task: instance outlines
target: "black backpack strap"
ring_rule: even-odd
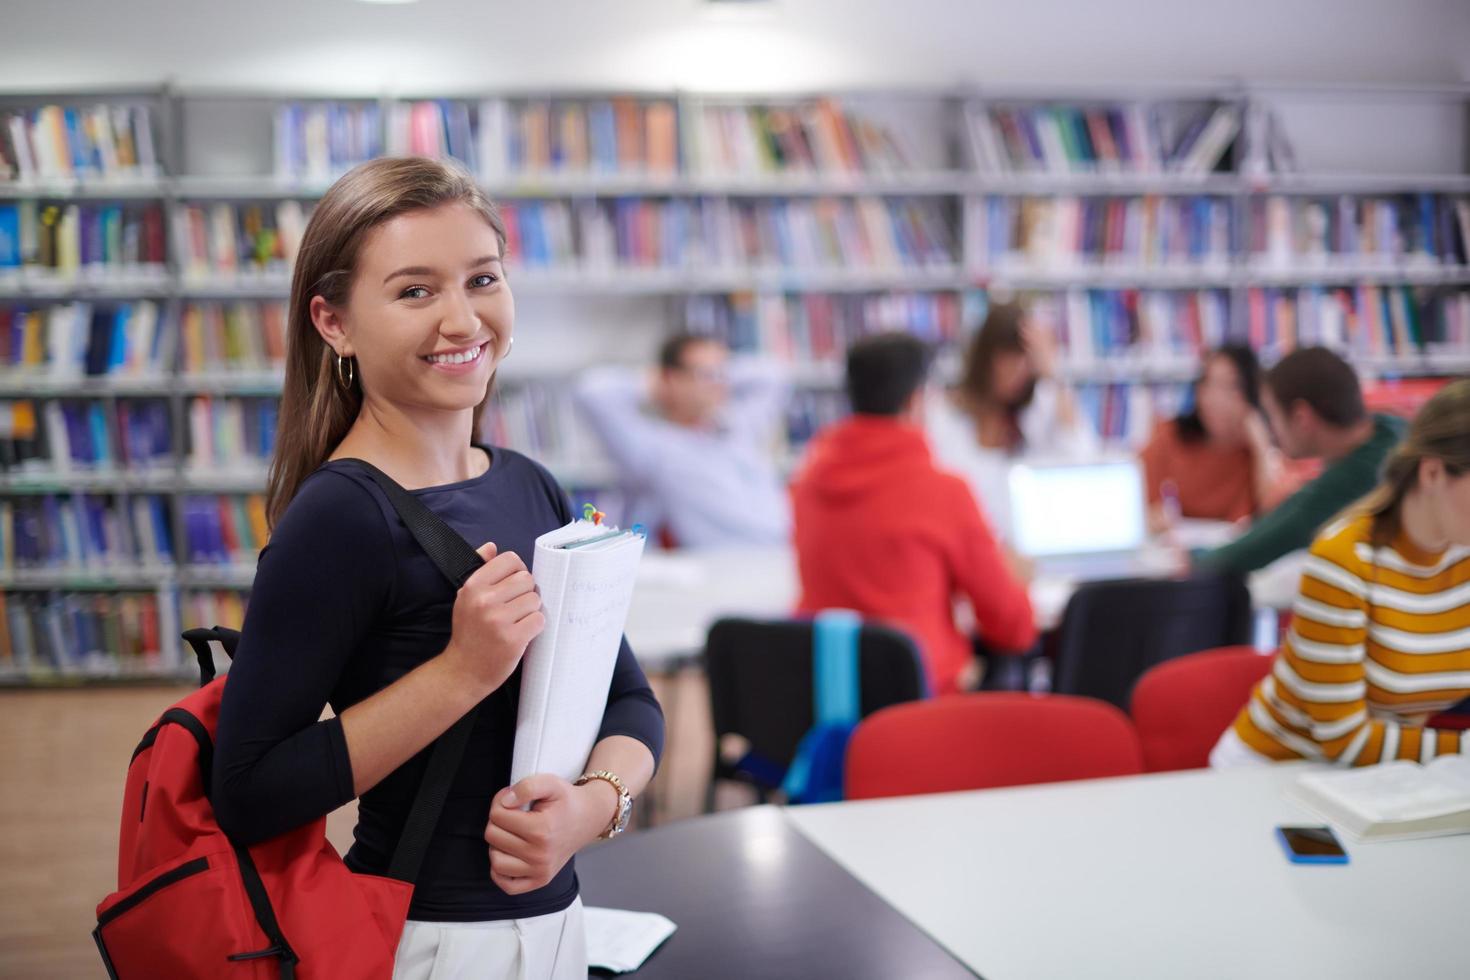
[[[387,872],[388,877],[413,883],[416,879],[478,713],[477,708],[467,713],[437,740]],[[485,562],[463,538],[416,498],[381,471],[365,461],[357,459],[356,463],[378,484],[417,541],[456,590]]]

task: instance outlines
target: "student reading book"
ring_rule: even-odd
[[[663,743],[662,713],[625,641],[620,646],[587,770],[603,774],[576,784],[543,772],[509,784],[522,654],[545,622],[526,562],[536,538],[573,520],[565,495],[543,467],[516,453],[471,442],[495,372],[511,348],[514,307],[502,264],[505,235],[496,211],[467,174],[451,165],[419,159],[381,159],[359,166],[330,187],[312,214],[294,271],[289,314],[290,349],[267,505],[274,532],[264,551],[219,718],[212,799],[220,825],[242,842],[257,843],[360,798],[354,845],[344,859],[353,871],[383,874],[429,759],[428,745],[474,708],[477,720],[428,849],[398,951],[395,976],[584,978],[588,971],[572,855],[625,818],[627,799],[648,784]],[[455,594],[357,460],[385,472],[478,549],[485,562]],[[336,716],[317,720],[328,703]]]
[[[1361,766],[1401,759],[1428,761],[1440,755],[1470,754],[1470,739],[1462,731],[1432,727],[1427,720],[1470,695],[1470,380],[1447,385],[1419,411],[1404,442],[1390,456],[1380,485],[1364,502],[1316,538],[1306,563],[1290,629],[1274,664],[1210,756],[1214,767],[1304,758]]]

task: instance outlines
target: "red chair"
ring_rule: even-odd
[[[920,794],[1135,774],[1141,772],[1141,754],[1136,733],[1125,714],[1105,702],[1083,697],[996,692],[959,695],[893,706],[874,713],[857,727],[849,743],[846,767],[846,798],[853,799]]]
[[[1248,700],[1255,685],[1270,671],[1274,658],[1245,646],[1219,648],[1180,657],[1153,667],[1140,678],[1132,693],[1131,714],[1142,744],[1145,771],[1153,772],[1206,767],[1212,748]]]

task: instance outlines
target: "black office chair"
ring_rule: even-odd
[[[1067,604],[1056,639],[1056,660],[1053,690],[1061,693],[1083,695],[1105,700],[1126,711],[1134,683],[1148,668],[1175,657],[1217,647],[1249,644],[1253,636],[1250,594],[1240,577],[1209,575],[1177,580],[1126,580],[1091,583],[1081,586]]]
[[[706,657],[715,741],[713,770],[705,802],[706,813],[713,810],[716,786],[722,781],[735,781],[753,787],[762,803],[778,788],[801,740],[814,723],[813,630],[810,620],[761,621],[730,618],[717,621],[707,634]],[[906,634],[886,627],[864,623],[859,636],[860,686],[860,713],[864,717],[883,707],[924,697],[926,680],[916,644]],[[729,761],[721,754],[721,740],[728,735],[740,735],[749,745],[749,751],[738,761]]]

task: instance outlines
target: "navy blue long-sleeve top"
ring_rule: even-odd
[[[450,638],[455,590],[413,538],[382,491],[351,459],[327,462],[304,482],[262,551],[240,641],[225,688],[216,738],[213,803],[221,827],[247,844],[264,840],[321,817],[354,798],[352,769],[340,718],[318,720],[326,703],[339,715],[443,651]],[[520,683],[520,670],[484,701],[425,859],[409,917],[429,921],[479,921],[528,917],[563,910],[576,898],[577,884],[571,861],[544,889],[509,897],[492,882],[484,833],[492,797],[509,783]],[[546,469],[517,453],[495,447],[487,472],[466,481],[414,491],[416,497],[475,547],[488,541],[531,562],[535,538],[573,518],[566,496]],[[355,842],[344,860],[356,872],[385,874],[432,748],[420,752],[360,797]],[[646,744],[657,761],[662,752],[663,714],[625,639],[619,653],[598,738],[624,734]]]

